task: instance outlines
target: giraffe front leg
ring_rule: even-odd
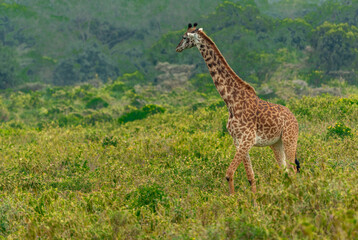
[[[251,186],[251,189],[254,194],[256,193],[256,184],[255,177],[251,162],[248,152],[244,159],[244,165],[248,180]]]
[[[251,162],[249,154],[247,154],[244,160],[244,165],[248,180],[251,186],[251,189],[253,193],[253,203],[255,207],[257,206],[256,199],[256,182],[254,173]]]
[[[226,178],[229,184],[229,187],[230,195],[233,195],[234,193],[234,182],[233,177],[236,170],[240,163],[241,163],[242,159],[240,155],[239,151],[237,151],[234,158],[229,167],[226,173]]]
[[[248,155],[248,150],[251,148],[243,147],[239,147],[236,152],[235,156],[226,173],[226,178],[229,184],[230,195],[234,194],[234,179],[233,181],[234,174],[240,163],[244,160],[245,168],[246,172],[247,172],[246,168],[247,163],[246,159]],[[251,184],[252,187],[253,185],[256,192],[256,187],[254,179],[253,178],[253,181],[251,177],[249,179],[249,181]],[[250,164],[249,165],[251,168],[250,176],[251,176],[253,176],[252,165],[251,167],[251,162],[249,161]]]

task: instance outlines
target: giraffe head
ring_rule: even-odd
[[[195,46],[197,41],[198,41],[198,30],[202,30],[196,28],[197,24],[195,22],[193,27],[189,22],[188,27],[188,28],[186,32],[183,36],[182,39],[176,48],[177,53],[178,52],[182,52],[183,50],[191,48]]]

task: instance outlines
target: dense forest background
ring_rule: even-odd
[[[354,71],[358,63],[358,3],[353,1],[324,0],[284,1],[262,0],[222,1],[217,0],[203,1],[162,1],[154,0],[116,1],[112,0],[94,1],[83,1],[5,0],[0,5],[0,89],[29,87],[29,83],[36,83],[38,89],[42,84],[59,85],[70,85],[88,82],[106,83],[128,73],[136,73],[143,76],[141,80],[131,81],[129,85],[160,84],[163,77],[158,77],[161,73],[156,66],[163,61],[172,64],[188,64],[193,66],[188,77],[193,78],[198,74],[207,72],[206,67],[197,51],[188,51],[183,54],[177,54],[174,50],[188,22],[197,22],[216,43],[235,71],[243,78],[252,84],[264,94],[275,94],[277,81],[285,80],[303,80],[297,82],[302,87],[306,83],[317,88],[323,84],[337,84],[338,80],[354,86],[358,81]]]
[[[141,1],[68,1],[21,0],[13,1],[7,0],[0,3],[0,121],[15,125],[22,124],[40,127],[53,122],[61,126],[117,121],[126,116],[134,120],[160,110],[162,106],[166,108],[182,106],[194,109],[220,100],[204,61],[196,48],[180,53],[174,51],[189,22],[197,22],[215,42],[231,66],[243,79],[251,84],[261,98],[285,105],[290,99],[327,94],[338,96],[356,95],[358,79],[354,71],[358,64],[358,2],[329,0],[282,1],[257,0],[223,1],[214,0],[208,1]]]

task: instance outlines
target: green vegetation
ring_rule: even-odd
[[[298,0],[182,1],[137,0],[133,1],[83,1],[5,0],[0,7],[0,238],[13,239],[319,239],[358,239],[358,98],[356,69],[358,52],[357,3],[350,1],[328,0]],[[195,49],[179,54],[174,51],[188,20],[199,24],[217,44],[234,70],[254,87],[260,97],[287,106],[297,117],[300,129],[297,156],[301,164],[301,172],[296,175],[279,168],[270,148],[253,148],[250,153],[257,182],[257,207],[253,207],[253,196],[242,164],[235,173],[236,195],[229,196],[225,173],[236,151],[226,127],[228,114],[224,103],[216,91],[203,60]]]
[[[188,21],[198,22],[216,43],[232,67],[246,80],[259,89],[266,84],[271,85],[283,68],[290,70],[281,76],[282,80],[302,79],[313,86],[329,85],[336,79],[342,79],[351,85],[357,84],[355,70],[358,53],[357,40],[358,36],[356,10],[358,6],[356,2],[350,1],[316,0],[292,1],[242,0],[233,2],[216,0],[203,1],[165,2],[156,0],[144,1],[137,0],[129,2],[122,0],[115,2],[107,0],[101,1],[50,2],[41,0],[30,1],[26,0],[13,1],[9,0],[0,5],[0,89],[12,88],[17,89],[28,83],[35,83],[57,85],[71,85],[92,82],[108,83],[119,76],[135,72],[146,77],[136,79],[131,85],[159,84],[155,81],[158,74],[155,67],[160,62],[168,62],[172,64],[195,64],[195,70],[192,75],[206,72],[206,67],[203,61],[199,60],[198,53],[193,51],[178,55],[174,50]],[[322,71],[322,78],[312,80],[310,76],[313,71]]]
[[[337,123],[332,127],[333,126],[328,126],[327,131],[328,129],[327,136],[338,137],[344,138],[345,137],[352,137],[353,135],[351,128],[348,127],[341,123]]]
[[[257,198],[257,207],[253,207],[252,196],[243,165],[239,166],[235,176],[236,182],[236,194],[228,197],[228,187],[224,175],[235,153],[231,137],[225,129],[227,111],[218,95],[186,91],[175,91],[153,96],[151,89],[124,90],[122,82],[112,82],[97,88],[87,85],[72,87],[45,88],[36,92],[7,92],[2,95],[0,106],[3,120],[0,129],[0,156],[1,160],[0,189],[0,235],[6,238],[30,238],[133,239],[230,239],[285,238],[296,239],[357,238],[358,206],[358,189],[356,183],[358,179],[357,147],[358,135],[358,94],[343,98],[326,95],[285,101],[276,99],[291,109],[298,118],[300,129],[298,156],[302,166],[300,174],[294,175],[279,168],[270,148],[255,148],[250,151],[258,187]],[[95,107],[88,108],[88,104],[93,102]],[[147,104],[153,101],[159,105]]]

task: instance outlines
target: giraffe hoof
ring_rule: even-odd
[[[230,181],[230,177],[228,176],[226,176],[226,180],[229,181]]]

